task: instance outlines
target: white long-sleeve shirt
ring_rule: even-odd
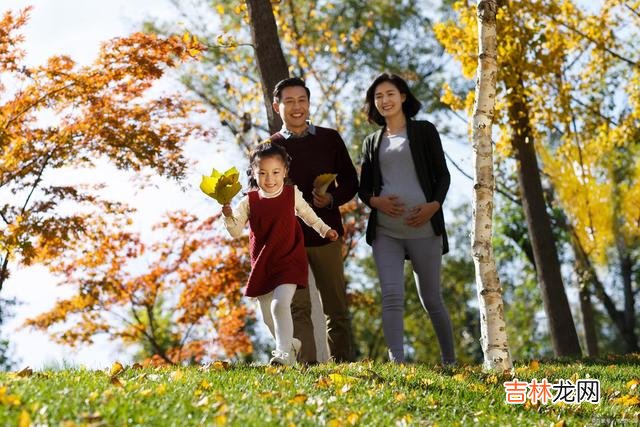
[[[325,237],[327,232],[332,228],[324,223],[322,219],[317,216],[310,205],[304,200],[302,192],[294,185],[295,205],[295,214],[299,217],[310,227],[314,229],[320,236]],[[236,209],[234,209],[231,217],[223,217],[226,229],[233,238],[237,238],[241,235],[245,225],[249,218],[249,200],[248,196],[244,196],[240,201]],[[282,193],[284,186],[276,192],[272,193],[266,193],[259,189],[258,191],[261,197],[266,198],[273,198],[278,196]]]

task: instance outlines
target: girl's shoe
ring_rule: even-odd
[[[292,343],[292,347],[290,352],[283,352],[277,349],[272,352],[273,356],[270,361],[270,365],[278,365],[291,366],[295,365],[298,353],[301,347],[301,341],[293,337]]]

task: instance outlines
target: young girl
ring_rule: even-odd
[[[293,324],[290,305],[297,287],[307,287],[308,267],[302,231],[296,215],[321,235],[333,241],[337,240],[339,234],[321,220],[303,198],[297,187],[285,183],[290,159],[284,148],[276,144],[262,143],[250,154],[250,166],[248,170],[250,191],[239,203],[234,213],[229,204],[223,205],[222,211],[225,217],[225,226],[232,237],[239,237],[248,220],[250,228],[250,248],[252,269],[249,277],[245,295],[252,297],[257,297],[264,321],[276,341],[276,348],[270,363],[274,365],[294,365],[302,342],[293,337]]]

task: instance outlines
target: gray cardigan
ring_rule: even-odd
[[[407,133],[411,152],[419,182],[427,201],[438,201],[442,207],[432,217],[431,222],[436,235],[441,235],[443,239],[443,255],[449,251],[448,242],[442,208],[450,183],[450,175],[447,168],[440,138],[435,126],[427,121],[407,120]],[[366,241],[370,245],[375,238],[375,233],[377,221],[377,210],[370,207],[369,199],[373,196],[377,196],[381,193],[382,177],[379,161],[379,149],[384,129],[382,128],[365,138],[362,149],[362,163],[358,196],[371,209],[366,232]]]

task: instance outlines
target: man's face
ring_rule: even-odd
[[[285,124],[288,130],[295,133],[299,133],[303,131],[307,128],[307,120],[309,116],[309,100],[305,88],[300,86],[287,87],[282,90],[279,102],[273,102],[273,109],[278,113]]]

